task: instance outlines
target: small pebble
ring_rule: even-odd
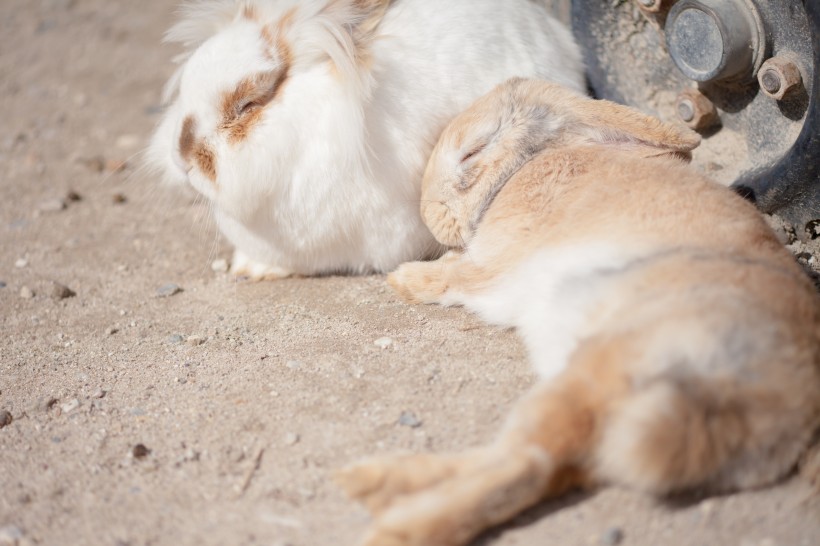
[[[69,190],[66,195],[66,200],[72,202],[77,202],[82,200],[82,196],[80,194],[73,190]]]
[[[7,285],[8,284],[4,281],[0,281],[0,289],[5,288]]]
[[[182,335],[178,334],[173,334],[168,337],[168,342],[172,344],[178,344],[183,342],[184,341],[184,337]]]
[[[602,546],[616,546],[622,542],[624,537],[624,534],[621,528],[616,527],[612,527],[608,529],[601,535],[600,542]]]
[[[127,198],[124,194],[120,193],[116,193],[112,195],[112,202],[115,204],[123,204],[127,202]]]
[[[28,260],[25,258],[20,258],[15,261],[15,264],[14,264],[16,268],[24,268],[28,266]]]
[[[59,198],[52,198],[41,201],[37,206],[37,210],[44,212],[58,212],[66,209],[67,205],[63,199]]]
[[[0,429],[5,427],[12,423],[13,418],[11,413],[6,410],[0,410]]]
[[[422,424],[422,422],[413,412],[403,411],[400,416],[398,422],[400,425],[412,428],[419,428]]]
[[[20,296],[24,299],[32,299],[35,295],[32,289],[27,286],[23,286],[20,291]]]
[[[392,344],[393,346],[393,341],[391,338],[387,337],[383,337],[374,341],[374,345],[382,349],[383,350],[389,348]]]
[[[133,446],[132,450],[132,454],[134,458],[139,459],[143,459],[151,453],[151,450],[143,444],[140,443]]]
[[[119,329],[115,327],[110,327],[105,330],[106,335],[113,335],[119,332]]]
[[[76,292],[75,292],[66,286],[60,283],[56,282],[52,282],[51,294],[52,298],[59,300],[70,298],[76,296]]]
[[[295,433],[290,432],[285,435],[284,439],[284,443],[288,446],[292,446],[297,444],[300,440],[300,436],[299,435]]]
[[[0,528],[0,546],[18,546],[24,535],[20,528],[14,525],[7,525]]]
[[[91,398],[96,399],[101,399],[105,396],[106,392],[106,391],[101,388],[97,388],[91,395]]]
[[[172,283],[168,283],[157,288],[156,292],[156,296],[161,298],[168,297],[175,295],[183,291],[181,287],[176,284]]]
[[[61,405],[60,408],[62,411],[62,413],[69,413],[75,410],[80,407],[80,403],[78,399],[75,398]]]
[[[301,368],[302,364],[301,362],[294,360],[290,360],[286,362],[286,367],[287,367],[292,370],[295,370]]]
[[[205,339],[199,336],[189,336],[187,339],[187,344],[191,346],[197,346],[202,345],[205,341]]]
[[[220,273],[227,273],[229,269],[229,265],[226,259],[217,259],[212,262],[211,267],[212,271]]]
[[[50,410],[58,401],[58,399],[52,396],[47,396],[40,399],[37,404],[37,408],[39,411],[46,412]]]

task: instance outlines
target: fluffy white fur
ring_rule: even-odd
[[[612,244],[591,242],[587,244],[574,244],[541,250],[495,280],[481,292],[470,294],[448,291],[441,300],[444,305],[463,305],[489,323],[505,327],[515,327],[524,342],[536,372],[544,379],[552,378],[564,370],[579,341],[588,335],[589,312],[609,286],[604,271],[621,269],[634,258],[634,254]],[[470,259],[479,264],[495,256],[483,256],[475,248],[470,251]]]
[[[364,43],[354,40],[350,29],[362,15],[352,8],[353,0],[256,0],[252,1],[210,0],[185,5],[182,21],[169,31],[168,40],[184,44],[189,51],[180,57],[181,67],[166,87],[171,103],[154,136],[148,152],[149,162],[171,182],[188,183],[212,202],[220,230],[237,248],[235,262],[255,276],[391,270],[402,262],[436,254],[439,248],[419,216],[420,185],[425,164],[442,127],[475,99],[511,76],[543,78],[583,91],[581,58],[570,34],[537,3],[526,0],[403,0],[391,3],[373,36]],[[266,109],[261,122],[242,143],[230,144],[217,128],[220,96],[250,74],[277,68],[283,61],[280,51],[269,58],[264,55],[260,35],[263,25],[274,23],[293,7],[297,11],[283,38],[292,49],[293,64],[282,93]],[[182,121],[188,114],[197,117],[197,136],[206,140],[216,154],[217,184],[213,184],[194,168],[186,173],[177,150]],[[240,14],[246,5],[253,6],[259,20],[250,20]]]

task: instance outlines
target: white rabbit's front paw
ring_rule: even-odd
[[[292,272],[283,268],[274,265],[264,264],[253,260],[237,248],[233,255],[230,272],[234,277],[238,278],[243,277],[255,281],[273,280],[282,279],[291,276]]]

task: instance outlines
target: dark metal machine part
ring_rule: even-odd
[[[634,106],[668,121],[685,121],[695,128],[691,115],[692,96],[700,94],[716,106],[719,119],[715,123],[696,126],[705,139],[693,160],[698,167],[755,202],[765,212],[776,213],[794,225],[800,237],[818,237],[813,226],[820,226],[820,85],[820,0],[574,0],[572,4],[572,27],[584,51],[590,84],[596,96]],[[779,83],[765,61],[774,57],[798,66],[802,80],[798,88],[779,100],[771,96]],[[758,73],[768,89],[764,92],[758,82]]]

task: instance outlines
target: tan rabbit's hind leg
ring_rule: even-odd
[[[541,449],[531,447],[512,452],[500,451],[492,447],[475,454],[476,460],[464,462],[472,468],[459,470],[449,479],[445,479],[434,486],[415,493],[398,497],[387,509],[377,517],[364,541],[365,546],[455,546],[465,544],[485,529],[508,520],[541,499],[549,485],[553,467],[549,456]]]
[[[343,469],[336,474],[335,479],[350,497],[362,503],[374,514],[378,514],[388,507],[397,497],[418,491],[432,486],[459,473],[470,469],[481,457],[475,457],[470,451],[458,454],[423,454],[391,455],[367,459]]]

